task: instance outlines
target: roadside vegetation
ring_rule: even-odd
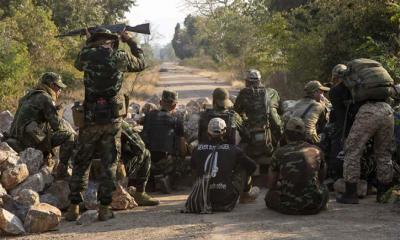
[[[188,15],[183,24],[176,25],[174,38],[172,42],[176,55],[182,60],[181,64],[216,70],[233,71],[238,79],[242,79],[246,68],[257,68],[263,73],[264,79],[269,79],[273,87],[277,88],[284,97],[296,97],[304,82],[317,79],[325,83],[329,82],[331,69],[337,64],[361,57],[368,57],[382,62],[397,82],[400,78],[400,6],[398,1],[390,0],[379,0],[373,1],[363,0],[246,0],[186,0],[187,6],[194,9],[195,14]]]

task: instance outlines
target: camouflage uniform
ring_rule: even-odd
[[[123,82],[124,72],[138,72],[143,70],[145,66],[142,50],[138,48],[135,42],[131,39],[127,41],[133,56],[122,50],[118,50],[118,36],[107,32],[103,33],[96,33],[87,41],[87,45],[82,49],[77,58],[74,66],[79,70],[84,72],[85,98],[84,104],[85,114],[85,126],[80,129],[78,143],[77,153],[74,160],[73,174],[70,183],[71,190],[70,199],[73,205],[79,204],[82,200],[81,193],[87,185],[89,170],[92,158],[95,153],[99,153],[103,167],[103,175],[100,182],[98,198],[101,204],[105,206],[110,204],[112,200],[112,193],[115,189],[116,171],[118,159],[120,154],[121,141],[121,117],[126,114],[125,102],[120,94],[120,90]],[[105,39],[98,38],[108,38],[116,44],[112,47],[104,47]]]
[[[132,185],[142,185],[144,189],[150,175],[151,163],[151,157],[150,153],[148,149],[146,149],[145,144],[138,133],[126,122],[124,120],[122,123],[122,134],[121,141],[122,145],[121,154],[121,158],[125,166],[125,167],[129,181],[133,181],[135,184]]]
[[[393,170],[391,155],[394,127],[394,122],[393,111],[390,106],[390,105],[384,102],[368,102],[360,107],[345,143],[344,174],[345,181],[349,183],[356,183],[360,177],[360,158],[369,139],[374,138],[374,154],[377,165],[377,177],[380,182],[386,184],[392,182]]]
[[[49,158],[54,147],[61,146],[60,151],[60,161],[65,164],[68,164],[68,161],[72,154],[74,143],[74,134],[58,114],[55,102],[57,97],[55,92],[49,86],[52,77],[56,84],[59,80],[59,87],[64,88],[65,86],[61,81],[60,75],[53,73],[45,73],[42,78],[41,83],[36,87],[28,92],[25,96],[20,99],[18,108],[16,114],[9,132],[9,137],[7,140],[16,151],[21,151],[26,148],[30,147],[39,149]]]
[[[276,184],[267,194],[265,199],[267,207],[286,214],[316,214],[325,207],[329,197],[327,188],[322,183],[324,179],[325,164],[323,154],[319,148],[304,141],[295,141],[277,149],[273,156],[270,168],[270,172],[275,173],[280,184]],[[304,128],[304,124],[301,119],[296,118],[292,120],[295,124],[289,123],[286,129],[293,131]],[[304,130],[302,130],[304,135]]]

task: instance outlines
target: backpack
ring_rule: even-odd
[[[370,100],[385,100],[391,96],[391,89],[394,85],[394,81],[385,68],[383,68],[382,64],[376,61],[369,59],[360,58],[351,61],[347,63],[348,70],[344,73],[343,77],[345,86],[350,89],[352,96],[354,102],[360,102]]]
[[[230,110],[229,110],[222,112],[218,112],[212,109],[207,109],[202,115],[200,119],[199,126],[199,142],[203,142],[207,141],[207,137],[208,125],[209,121],[214,118],[220,118],[224,120],[226,124],[227,128],[226,139],[226,144],[231,144],[235,145],[236,143],[236,135],[237,131],[235,123],[233,121],[233,117],[235,113],[234,111]]]

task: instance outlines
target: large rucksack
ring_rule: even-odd
[[[390,97],[391,93],[391,88],[393,87],[394,81],[382,64],[376,61],[369,59],[360,58],[351,61],[347,63],[348,70],[344,74],[344,83],[346,87],[350,89],[352,96],[354,102],[360,102],[368,100],[385,100]]]
[[[211,119],[216,118],[220,118],[224,120],[225,122],[227,127],[226,132],[226,142],[224,143],[236,145],[236,139],[237,131],[236,126],[233,120],[233,115],[234,117],[235,112],[231,110],[223,111],[223,112],[212,110],[214,109],[209,109],[204,112],[203,113],[200,119],[199,126],[199,142],[202,143],[206,142],[208,139],[207,131],[208,129],[208,124]]]

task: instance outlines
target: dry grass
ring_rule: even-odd
[[[217,71],[205,69],[194,69],[193,68],[192,73],[217,81],[230,83],[234,88],[243,88],[244,86],[244,81],[237,79],[236,74],[232,72],[224,71]]]

